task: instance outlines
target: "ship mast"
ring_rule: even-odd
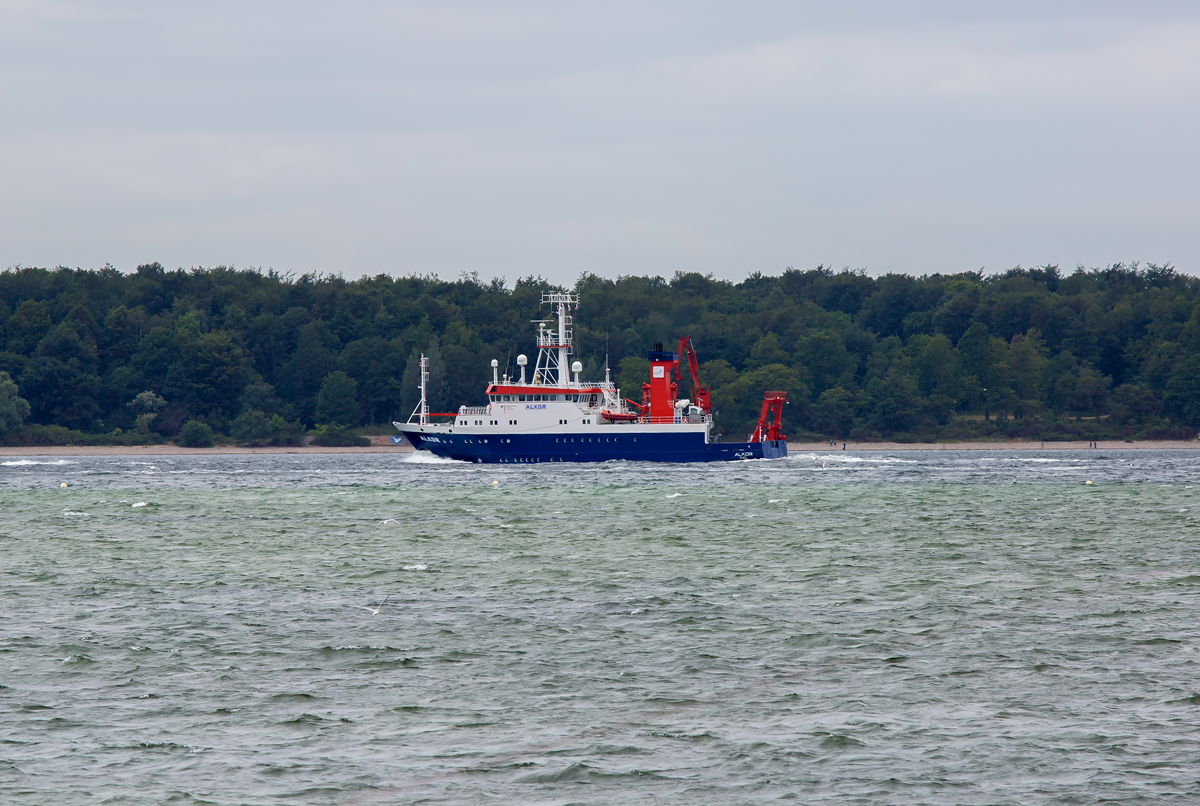
[[[427,366],[428,358],[422,353],[420,357],[420,380],[419,384],[420,396],[420,400],[416,408],[410,416],[408,421],[411,423],[414,416],[418,416],[418,421],[420,425],[426,425],[428,421],[427,386],[428,375]]]
[[[571,305],[578,305],[579,299],[576,293],[542,293],[542,304],[550,303],[557,306],[558,330],[544,330],[545,320],[539,320],[538,345],[539,349],[538,364],[534,377],[536,382],[547,383],[556,381],[558,386],[565,388],[570,387],[569,364],[568,356],[572,353],[573,335],[571,328],[574,319],[569,313]]]

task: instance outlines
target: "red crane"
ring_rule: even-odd
[[[685,355],[690,373],[695,404],[707,414],[711,414],[711,387],[701,385],[698,376],[699,365],[695,350],[690,336],[685,336],[680,339],[679,347],[680,363],[678,371],[679,375],[679,384],[681,388],[684,380],[683,365],[683,359]]]
[[[762,408],[757,426],[750,440],[753,443],[768,441],[786,440],[786,438],[781,432],[782,408],[787,399],[787,391],[766,391],[764,395]]]

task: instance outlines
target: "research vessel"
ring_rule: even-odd
[[[787,453],[786,438],[781,432],[782,409],[786,402],[786,392],[766,391],[757,427],[747,442],[719,442],[713,432],[711,390],[699,383],[698,362],[690,337],[681,338],[678,351],[666,350],[660,342],[649,351],[650,379],[642,385],[642,402],[626,399],[612,382],[608,368],[604,382],[580,381],[581,362],[568,363],[573,350],[573,311],[578,311],[579,297],[573,293],[543,293],[541,303],[554,305],[558,320],[537,320],[536,358],[531,377],[527,377],[528,361],[524,354],[517,357],[520,377],[500,376],[498,360],[491,360],[493,378],[486,390],[487,406],[461,406],[457,412],[430,412],[427,401],[428,359],[423,353],[420,359],[420,401],[407,422],[393,424],[413,447],[442,457],[474,463],[596,462],[617,460],[667,462],[702,462],[784,458]],[[690,376],[693,399],[678,396],[684,385],[684,365]]]

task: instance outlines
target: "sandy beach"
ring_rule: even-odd
[[[957,442],[931,443],[856,442],[846,442],[846,451],[975,450],[1015,451],[1089,450],[1092,444],[1086,441],[1045,441]],[[1200,440],[1117,441],[1096,441],[1096,450],[1149,450],[1200,449]],[[796,443],[788,442],[788,452],[825,452],[842,451],[842,442],[831,445],[827,442],[809,443]]]
[[[232,446],[217,446],[210,448],[186,448],[167,444],[147,446],[56,446],[34,447],[0,447],[0,456],[71,456],[108,455],[149,456],[196,454],[201,455],[238,454],[327,454],[350,453],[410,453],[414,450],[409,446],[375,445],[360,447],[301,447],[297,446],[252,448]]]
[[[351,453],[410,453],[414,451],[408,444],[394,445],[389,442],[367,446],[340,448],[309,446],[251,448],[231,446],[218,446],[210,448],[185,448],[173,445],[133,446],[80,446],[0,447],[0,456],[46,456],[127,455],[138,456],[199,454],[328,454]],[[890,442],[847,442],[844,450],[888,452],[923,450],[1042,451],[1085,450],[1091,448],[1087,441],[1067,442],[1010,441],[1002,442],[894,443]],[[1096,444],[1098,450],[1145,450],[1200,449],[1200,440],[1183,441],[1101,441]],[[840,442],[833,446],[826,442],[810,443],[789,443],[789,453],[804,453],[841,452],[843,448]]]

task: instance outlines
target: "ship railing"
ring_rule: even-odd
[[[569,330],[560,337],[556,331],[542,331],[537,334],[537,346],[541,348],[570,347],[573,343],[573,335]]]
[[[642,416],[635,422],[643,424],[699,424],[709,421],[709,416],[704,414],[684,414],[672,416]]]
[[[476,407],[460,406],[459,413],[460,416],[473,416],[488,415],[490,412],[490,407],[486,406],[482,407]]]
[[[538,382],[527,381],[523,384],[518,380],[510,380],[502,385],[526,389],[532,392],[540,392],[544,390],[584,390],[588,391],[599,390],[616,394],[616,387],[614,383],[601,381],[593,382],[582,381],[578,382],[572,381],[562,384],[558,384],[547,378],[544,382],[540,380],[540,372]]]

